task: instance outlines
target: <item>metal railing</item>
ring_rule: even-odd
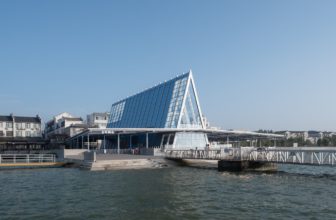
[[[323,148],[319,147],[309,148],[281,148],[271,147],[267,148],[245,147],[241,147],[239,148],[224,148],[216,150],[185,150],[171,149],[165,151],[165,157],[172,159],[194,159],[217,160],[225,160],[248,161],[264,162],[277,163],[294,164],[307,165],[321,165],[332,166],[336,165],[336,148]]]
[[[0,154],[0,164],[9,164],[28,163],[52,163],[56,162],[56,156],[53,154]]]
[[[266,162],[279,163],[293,164],[310,165],[325,165],[334,166],[336,163],[336,148],[261,148],[252,150],[249,154],[249,160],[252,161]]]
[[[172,150],[170,149],[165,151],[165,156],[166,158],[177,159],[201,159],[216,160],[220,160],[224,158],[224,154],[223,150],[192,150],[194,149],[186,150]],[[232,151],[230,156],[233,158],[234,157],[238,157],[237,154],[237,152],[234,152]]]
[[[157,147],[141,148],[136,148],[118,149],[102,149],[92,150],[94,151],[98,154],[130,154],[134,155],[141,154],[148,154],[145,152],[149,152],[151,151],[155,152],[162,151],[163,153],[163,148],[158,146]]]

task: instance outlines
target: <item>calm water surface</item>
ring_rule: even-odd
[[[116,219],[336,219],[336,168],[328,168],[281,166],[278,173],[272,174],[248,173],[233,174],[229,173],[220,173],[215,170],[209,170],[181,167],[151,170],[142,170],[91,172],[74,169],[9,170],[0,172],[0,219]]]

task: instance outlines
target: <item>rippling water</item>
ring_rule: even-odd
[[[251,173],[234,174],[230,173],[221,173],[214,170],[210,170],[181,167],[151,170],[142,170],[91,172],[74,169],[9,170],[0,172],[0,219],[127,219],[336,219],[336,168],[330,168],[281,166],[278,173],[271,174]]]

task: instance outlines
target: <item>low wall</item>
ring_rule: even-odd
[[[162,152],[160,148],[141,148],[140,151],[140,155],[144,155],[157,156],[164,156],[164,152]]]
[[[66,158],[76,156],[80,156],[84,154],[85,151],[86,153],[87,149],[64,149],[64,158]]]
[[[95,162],[96,162],[96,152],[92,151],[90,152],[84,152],[84,161]]]

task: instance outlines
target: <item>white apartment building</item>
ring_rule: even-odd
[[[103,113],[92,113],[88,115],[87,116],[87,124],[89,127],[96,128],[106,128],[109,118],[110,114],[107,112]]]
[[[0,137],[42,137],[41,126],[41,119],[38,115],[35,117],[13,116],[15,115],[12,114],[8,116],[0,116]]]
[[[82,118],[78,117],[76,117],[66,112],[65,112],[58,115],[54,116],[54,118],[46,123],[45,130],[45,134],[47,138],[50,138],[56,135],[63,135],[69,137],[76,135],[76,134],[81,132],[82,130],[86,128],[86,126],[84,123]]]

